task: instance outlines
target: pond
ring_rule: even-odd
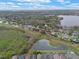
[[[71,26],[79,26],[79,16],[73,16],[67,15],[69,16],[65,15],[61,15],[58,17],[63,17],[63,20],[61,20],[61,25],[64,26],[70,27]]]
[[[55,46],[49,44],[51,43],[47,40],[45,39],[41,39],[43,40],[39,40],[37,43],[36,42],[32,48],[34,50],[68,50],[67,46],[63,45]]]

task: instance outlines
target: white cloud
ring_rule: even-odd
[[[77,9],[78,11],[79,7],[79,3],[72,3],[68,4],[65,4],[63,8],[64,9]]]
[[[15,5],[14,3],[10,2],[4,3],[6,2],[0,2],[0,5],[12,5],[10,6]]]
[[[67,4],[68,3],[72,3],[70,1],[66,1],[63,3]]]
[[[19,3],[15,4],[11,2],[7,2],[9,3],[0,3],[0,10],[5,10],[3,9],[8,10],[52,10],[59,9],[63,9],[63,7],[58,6],[60,7],[57,6],[52,5],[54,6],[51,5],[46,4],[48,5],[46,5],[38,3]]]
[[[75,7],[73,6],[79,6],[79,3],[72,3],[67,6]]]
[[[20,7],[11,2],[3,3],[5,2],[0,2],[0,10],[7,10],[18,9]]]
[[[59,2],[63,3],[65,1],[63,0],[57,0],[57,2]]]
[[[53,10],[58,9],[62,9],[62,7],[53,6],[47,5],[36,4],[32,4],[30,8],[32,9],[39,10]]]
[[[50,0],[16,0],[22,2],[27,2],[38,3],[48,3],[52,1]]]
[[[65,2],[61,2],[61,4],[65,5],[66,4],[71,4],[71,1],[63,1]]]
[[[61,4],[62,5],[64,6],[59,6],[61,5],[57,6],[52,4],[53,5],[45,4],[44,3],[51,2],[53,0],[45,0],[47,1],[43,0],[17,0],[20,1],[26,1],[24,2],[16,2],[18,3],[13,2],[9,2],[5,3],[6,2],[0,2],[0,10],[5,10],[3,9],[8,10],[48,10],[61,9],[79,9],[79,3],[70,3],[72,2],[65,0],[60,0],[62,1],[58,0],[55,1],[59,1]],[[42,3],[40,3],[41,1]],[[28,1],[28,2],[27,3],[27,1]],[[63,2],[63,3],[62,4],[62,2]]]

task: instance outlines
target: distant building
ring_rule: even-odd
[[[76,31],[72,33],[71,40],[76,43],[79,43],[79,32]]]
[[[13,56],[12,59],[18,59],[18,58],[17,54],[16,56]]]
[[[22,26],[24,26],[24,29],[28,29],[33,30],[31,29],[36,28],[32,25],[30,24],[26,24]]]
[[[2,19],[1,21],[0,19],[0,24],[3,23]]]
[[[1,23],[5,24],[9,24],[8,21],[2,20],[0,20],[0,24],[3,24]]]
[[[25,59],[30,59],[30,55],[25,55]]]
[[[26,56],[22,55],[17,58],[19,59],[25,59],[25,57]]]
[[[75,31],[71,34],[74,36],[78,36],[79,34],[79,32]]]

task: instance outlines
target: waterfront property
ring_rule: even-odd
[[[33,55],[35,54],[31,55],[23,55],[17,56],[13,56],[12,59],[79,59],[79,56],[78,56],[73,53],[69,54],[71,53],[66,53],[68,54],[41,54]]]

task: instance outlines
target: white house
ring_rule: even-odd
[[[1,21],[0,19],[0,24],[3,23],[2,19]]]
[[[5,24],[9,24],[9,22],[4,20],[0,20],[0,24],[4,23]]]
[[[75,42],[79,42],[79,32],[73,32],[71,38],[71,40]]]
[[[62,39],[67,40],[71,39],[70,38],[68,34],[66,33],[64,34],[62,34]]]

